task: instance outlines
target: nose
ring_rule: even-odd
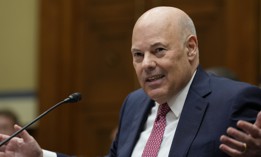
[[[144,57],[142,64],[143,69],[148,72],[153,70],[154,68],[155,70],[156,65],[156,61],[154,57],[150,54],[145,54]]]

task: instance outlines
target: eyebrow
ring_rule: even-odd
[[[162,46],[167,47],[169,46],[161,42],[155,42],[157,43],[152,43],[154,44],[150,45],[150,48],[155,48],[153,47]],[[142,51],[136,48],[131,48],[131,52]]]
[[[131,52],[133,52],[140,51],[140,50],[135,48],[131,48]]]
[[[169,46],[161,42],[157,42],[153,44],[149,47],[153,47],[151,48],[155,47],[160,46],[168,47]]]

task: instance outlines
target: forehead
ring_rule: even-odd
[[[132,40],[132,47],[136,48],[136,47],[140,48],[142,46],[146,46],[147,47],[156,43],[163,43],[172,45],[177,42],[181,41],[183,31],[181,23],[182,20],[181,11],[171,8],[162,7],[154,9],[153,9],[143,14],[138,20],[135,25],[133,29]]]
[[[146,46],[147,47],[151,47],[159,45],[166,45],[171,43],[172,42],[176,41],[178,34],[175,28],[175,27],[176,26],[169,22],[154,21],[150,21],[147,23],[140,23],[137,25],[135,27],[133,31],[132,40],[132,48],[138,48]]]
[[[0,116],[0,120],[1,124],[3,122],[12,122],[12,119],[9,117],[2,115]]]

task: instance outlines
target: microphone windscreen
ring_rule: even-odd
[[[70,95],[69,96],[66,100],[68,102],[73,103],[77,102],[81,100],[81,94],[77,92],[75,93],[74,93]]]

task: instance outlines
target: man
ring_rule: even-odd
[[[237,157],[256,156],[260,156],[260,145],[257,143],[261,141],[261,119],[259,115],[255,123],[257,115],[261,108],[261,90],[248,84],[208,75],[199,65],[199,56],[198,43],[195,29],[192,21],[187,14],[177,8],[169,7],[158,7],[150,10],[145,13],[139,18],[134,27],[133,31],[131,52],[133,57],[133,64],[140,84],[142,88],[128,95],[123,104],[117,135],[113,143],[108,156],[113,157],[137,157],[141,156],[182,157],[228,157],[228,155]],[[40,147],[34,139],[25,131],[20,134],[21,138],[12,139],[8,145],[1,149],[0,157],[13,157],[12,153],[28,157],[38,157],[47,156],[45,151],[44,156]],[[0,140],[5,139],[7,136],[1,135]],[[235,129],[238,126],[242,131]],[[226,129],[229,136],[226,136]],[[18,125],[14,128],[19,129]],[[64,155],[57,155],[60,157]]]

